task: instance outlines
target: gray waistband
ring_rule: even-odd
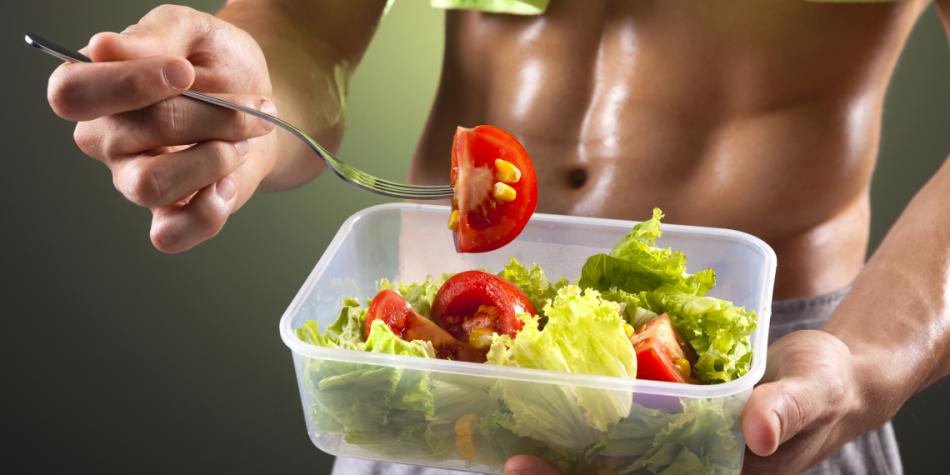
[[[851,289],[851,286],[826,294],[816,296],[776,301],[772,302],[772,314],[770,321],[769,344],[786,334],[796,331],[808,329],[820,329]]]

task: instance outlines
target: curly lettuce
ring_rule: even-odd
[[[489,352],[487,364],[549,370],[572,373],[611,376],[632,379],[636,377],[636,356],[630,343],[624,334],[618,305],[601,299],[598,292],[589,290],[583,292],[576,286],[565,286],[545,308],[548,321],[543,331],[538,329],[538,316],[521,315],[526,325],[514,338],[496,334]],[[629,413],[630,399],[628,393],[595,389],[500,380],[492,389],[492,394],[501,399],[512,412],[517,435],[543,441],[553,446],[582,450],[598,439],[597,431],[604,431]]]
[[[686,294],[702,296],[715,285],[715,274],[710,268],[695,274],[689,274],[686,269],[686,259],[682,252],[673,252],[669,249],[660,249],[655,246],[655,241],[661,234],[659,228],[660,220],[663,216],[659,209],[654,209],[653,218],[643,223],[638,224],[616,244],[609,254],[599,254],[589,257],[583,268],[578,284],[581,288],[592,288],[605,293],[612,287],[631,293],[664,289]]]
[[[558,290],[570,284],[565,277],[561,276],[553,285],[536,262],[529,268],[521,264],[514,258],[509,258],[509,263],[497,275],[519,287],[530,300],[535,308],[542,313],[544,308],[556,295]]]
[[[681,253],[657,248],[654,241],[662,235],[659,226],[662,213],[655,208],[653,218],[637,225],[612,249],[609,255],[601,254],[590,257],[583,267],[579,285],[601,291],[604,299],[625,304],[624,315],[630,324],[636,328],[658,315],[666,313],[699,358],[696,367],[702,381],[707,384],[727,382],[742,376],[752,367],[751,335],[756,325],[756,313],[735,306],[729,301],[704,296],[715,284],[715,274],[710,268],[693,275],[686,271],[686,257]]]

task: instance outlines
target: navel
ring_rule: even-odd
[[[579,168],[572,171],[568,174],[568,186],[574,189],[579,189],[583,187],[588,179],[588,175],[585,169]]]

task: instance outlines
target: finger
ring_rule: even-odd
[[[182,57],[164,55],[125,61],[101,63],[72,63],[61,65],[50,78],[48,88],[48,101],[58,116],[71,121],[86,121],[113,114],[140,109],[179,95],[190,87],[195,77],[194,67]]]
[[[507,475],[560,475],[563,473],[549,463],[537,457],[525,455],[521,455],[510,458],[504,466],[504,473]]]
[[[97,153],[110,157],[119,157],[130,154],[136,154],[159,147],[191,144],[209,140],[239,141],[264,135],[274,128],[273,124],[246,113],[208,104],[186,97],[170,99],[139,110],[108,117],[98,126],[109,131],[103,135],[102,149]],[[276,115],[276,110],[272,102],[255,95],[220,94],[214,96],[255,110],[259,110]]]
[[[98,33],[91,38],[85,54],[95,62],[111,62],[124,61],[148,57],[172,54],[165,40],[153,31],[146,28],[131,28],[120,34],[109,32]]]
[[[199,243],[217,235],[230,213],[235,200],[234,183],[229,176],[202,189],[180,206],[175,206],[171,209],[156,211],[153,215],[151,241],[158,250],[168,253],[177,253],[191,248]]]
[[[193,45],[214,34],[214,27],[224,23],[207,14],[203,14],[189,7],[169,5],[163,5],[152,10],[136,24],[130,26],[119,34],[107,32],[97,34],[90,39],[87,55],[95,62],[112,61],[121,61],[159,55],[171,54],[186,57],[190,55]]]
[[[273,157],[260,151],[274,148],[274,135],[250,140],[251,145],[248,160],[228,176],[200,190],[194,197],[173,205],[154,210],[151,232],[152,243],[160,251],[170,253],[180,252],[191,248],[203,241],[217,235],[230,214],[238,210],[252,195],[262,180],[273,167]]]
[[[154,156],[129,159],[118,163],[114,169],[114,182],[117,189],[131,201],[143,207],[158,208],[174,204],[190,196],[199,190],[229,175],[245,162],[250,147],[246,140],[234,142],[216,140],[203,142],[194,146],[177,152]]]

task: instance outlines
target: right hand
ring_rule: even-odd
[[[49,80],[48,101],[58,116],[78,123],[73,137],[83,152],[107,165],[112,170],[114,186],[129,200],[152,211],[151,240],[156,249],[169,253],[184,251],[217,234],[230,214],[239,209],[273,168],[276,155],[276,134],[270,133],[274,126],[249,115],[178,96],[189,88],[276,116],[276,109],[270,100],[272,90],[264,55],[255,40],[244,31],[224,21],[186,7],[164,6],[155,9],[121,34],[97,33],[82,51],[95,63],[68,63],[58,67]]]

